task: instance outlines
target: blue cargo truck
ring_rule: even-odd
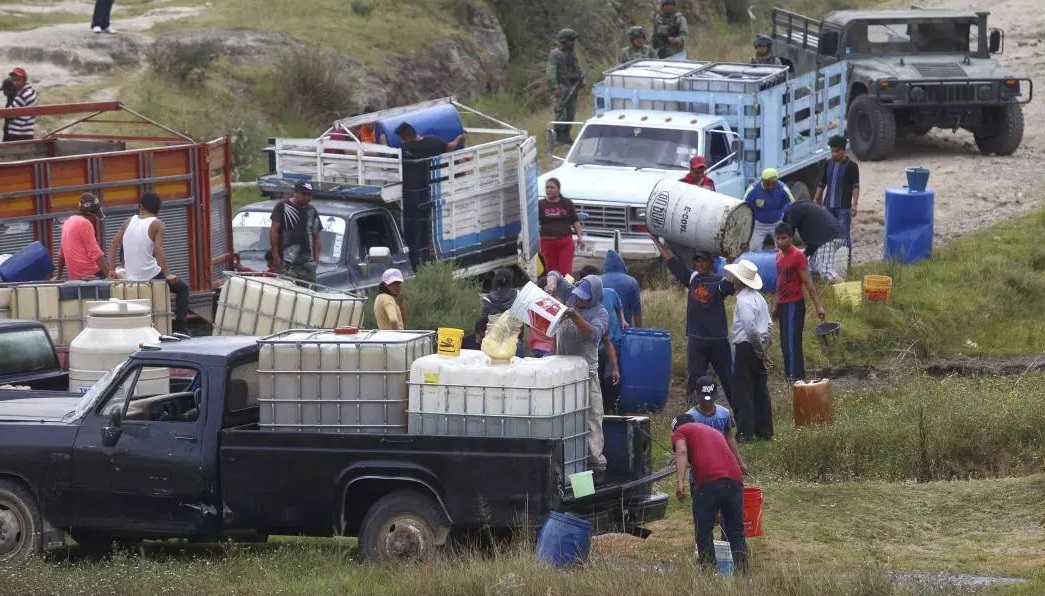
[[[846,67],[837,63],[794,77],[787,66],[694,62],[665,62],[635,61],[605,72],[604,80],[594,86],[594,115],[588,119],[559,167],[540,176],[539,192],[543,195],[544,181],[553,176],[561,181],[563,195],[573,200],[585,221],[585,247],[578,250],[575,265],[601,264],[607,250],[615,247],[630,264],[659,263],[659,255],[646,233],[645,206],[653,188],[662,178],[680,179],[688,172],[691,157],[704,156],[718,192],[739,199],[764,168],[776,168],[797,197],[808,197],[829,154],[827,139],[845,131]],[[674,69],[669,77],[662,70]]]

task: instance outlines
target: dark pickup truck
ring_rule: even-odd
[[[565,496],[562,443],[556,440],[282,432],[259,429],[257,338],[234,336],[165,341],[139,350],[81,396],[55,392],[0,391],[0,565],[12,564],[43,550],[63,547],[66,532],[83,547],[93,548],[148,539],[182,538],[203,541],[241,534],[261,535],[356,536],[364,560],[427,559],[458,532],[503,530],[539,524],[550,510],[569,511],[594,520],[597,532],[622,531],[643,535],[642,524],[663,517],[668,497],[651,486],[671,471],[652,472],[647,419],[607,417],[608,432],[618,435],[625,426],[635,440],[607,451],[613,476],[591,496],[579,500]]]
[[[69,386],[68,373],[62,370],[58,355],[43,323],[38,321],[14,319],[0,320],[0,386],[7,385],[20,386],[35,390],[67,390]]]

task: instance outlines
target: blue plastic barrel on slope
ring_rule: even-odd
[[[755,265],[763,282],[762,293],[772,293],[776,291],[776,281],[777,277],[776,266],[776,251],[755,251],[742,254],[735,262],[742,260],[749,260]]]
[[[932,250],[934,219],[934,194],[931,190],[921,191],[912,191],[908,188],[886,189],[885,202],[885,223],[884,260],[893,260],[903,263],[909,263],[930,257]]]
[[[618,357],[621,376],[620,397],[619,405],[621,413],[629,414],[660,411],[666,404],[670,384],[672,358],[670,333],[662,330],[629,328],[624,330]]]
[[[592,523],[573,514],[556,512],[552,511],[538,534],[537,543],[537,555],[539,560],[557,567],[567,567],[582,561],[588,556],[591,543]]]
[[[40,241],[35,241],[13,255],[8,259],[0,264],[0,280],[7,282],[24,282],[46,280],[54,271],[54,265],[50,254]]]
[[[464,132],[464,127],[457,109],[451,104],[442,104],[386,118],[378,121],[375,125],[375,137],[380,139],[383,134],[387,139],[387,146],[398,148],[402,145],[400,140],[394,131],[403,122],[409,123],[417,132],[421,136],[436,136],[448,143],[452,141]]]

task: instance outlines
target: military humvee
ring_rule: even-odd
[[[934,127],[956,130],[960,128],[973,132],[978,149],[985,154],[1009,155],[1016,151],[1022,141],[1024,124],[1022,106],[1032,100],[1032,80],[1013,74],[990,56],[1003,52],[1003,31],[987,28],[987,12],[911,8],[896,10],[847,10],[831,12],[821,21],[780,9],[773,9],[774,53],[800,75],[826,64],[843,61],[848,65],[847,132],[854,155],[863,160],[880,160],[892,154],[898,135],[909,134],[924,135]]]

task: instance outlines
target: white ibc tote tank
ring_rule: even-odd
[[[659,182],[651,193],[646,206],[646,220],[649,231],[671,242],[716,256],[726,254],[738,255],[742,253],[741,246],[748,242],[754,227],[754,213],[750,205],[726,195],[676,180],[666,179]]]
[[[113,300],[91,304],[88,308],[87,326],[71,342],[69,350],[69,366],[70,392],[84,392],[107,372],[125,360],[143,344],[159,342],[160,333],[152,327],[152,308],[148,299],[140,300]],[[159,395],[169,393],[169,371],[165,369],[147,369],[142,371],[137,383],[136,395]]]

